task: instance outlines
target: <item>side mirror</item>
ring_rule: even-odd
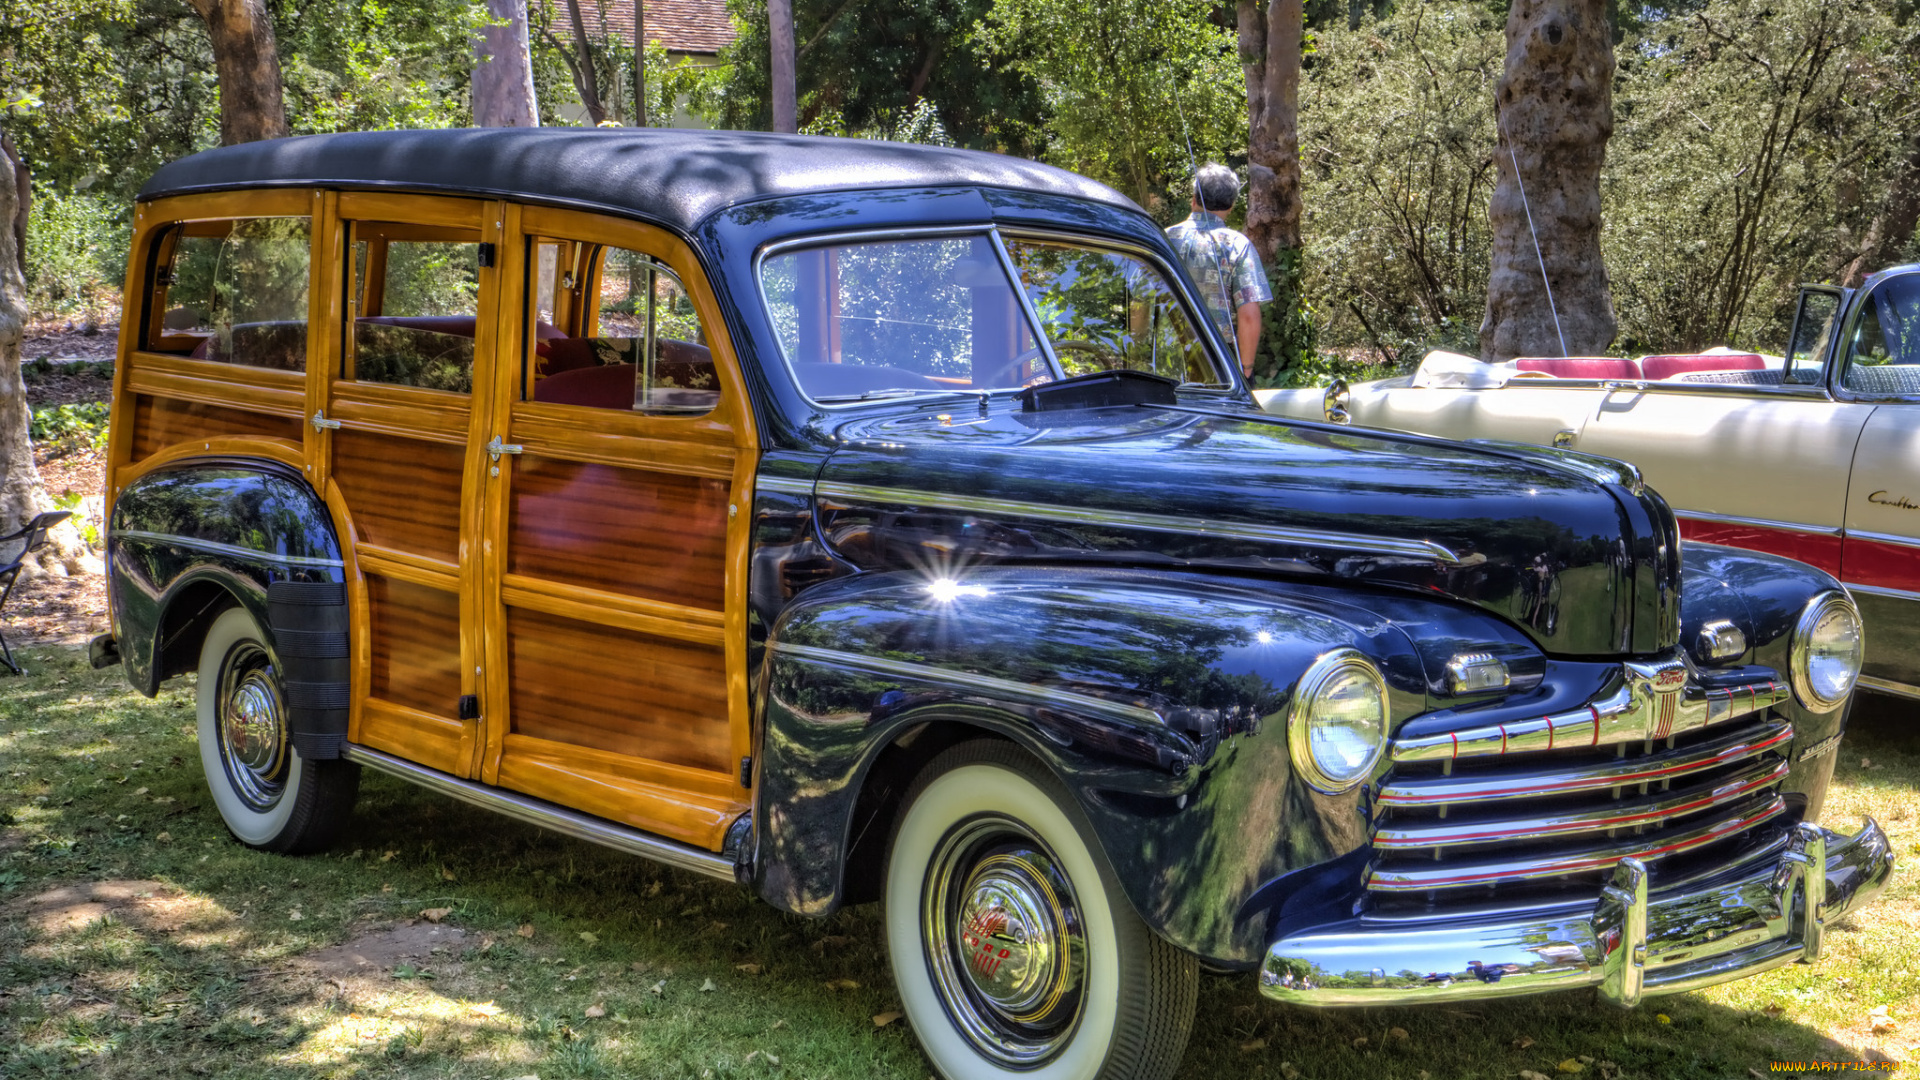
[[[1347,408],[1350,396],[1348,384],[1344,380],[1336,378],[1326,387],[1323,398],[1323,411],[1326,421],[1337,424],[1348,425],[1352,423],[1352,418]]]

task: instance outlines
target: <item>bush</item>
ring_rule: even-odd
[[[126,251],[130,240],[130,228],[118,218],[119,208],[110,200],[80,192],[64,195],[36,189],[28,231],[25,269],[30,313],[41,315],[84,315],[96,317],[115,306],[124,280]]]

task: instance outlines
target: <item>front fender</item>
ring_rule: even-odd
[[[819,915],[840,903],[853,831],[885,826],[853,817],[863,787],[882,778],[904,786],[912,776],[876,778],[870,774],[883,749],[942,725],[965,725],[1013,740],[1040,759],[1066,784],[1091,822],[1123,889],[1143,919],[1171,942],[1214,963],[1241,967],[1258,961],[1265,922],[1245,910],[1257,891],[1292,871],[1327,864],[1366,846],[1368,784],[1338,796],[1321,795],[1293,776],[1284,717],[1300,673],[1328,650],[1349,645],[1371,656],[1387,677],[1394,724],[1426,708],[1426,678],[1421,659],[1392,619],[1376,617],[1323,587],[1231,583],[1196,575],[1069,569],[989,569],[968,573],[960,586],[911,573],[865,574],[812,588],[786,611],[772,633],[763,671],[756,823],[755,883],[763,898],[785,909]]]
[[[150,697],[163,679],[191,669],[209,616],[234,602],[244,607],[267,633],[286,686],[289,724],[296,747],[310,758],[335,757],[345,740],[348,702],[348,629],[343,558],[326,504],[295,470],[260,460],[196,459],[163,466],[134,480],[118,495],[110,514],[107,540],[110,602],[125,675],[133,686]]]

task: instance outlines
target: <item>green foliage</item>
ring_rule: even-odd
[[[1251,384],[1261,388],[1298,385],[1294,371],[1302,366],[1317,362],[1318,325],[1305,290],[1305,251],[1299,248],[1283,248],[1275,253],[1275,258],[1262,261],[1274,301],[1264,305],[1260,339],[1255,354]]]
[[[104,402],[80,402],[36,407],[31,410],[29,435],[35,442],[51,445],[63,451],[70,451],[84,446],[98,451],[105,450],[108,436],[109,406]]]
[[[27,238],[27,301],[31,312],[63,314],[90,313],[112,304],[124,278],[125,251],[130,233],[122,218],[125,211],[115,201],[86,191],[63,195],[48,186],[37,185]]]
[[[1188,200],[1183,190],[1190,171],[1186,136],[1199,159],[1244,157],[1247,135],[1245,85],[1234,32],[1214,23],[1211,0],[996,0],[973,38],[996,63],[1028,75],[1040,86],[1050,114],[1045,158],[1110,184],[1169,221],[1184,215]]]
[[[831,134],[857,134],[916,142],[938,141],[913,135],[912,112],[938,101],[937,120],[955,145],[1034,157],[1045,141],[1045,108],[1038,85],[1027,73],[996,61],[973,38],[975,24],[989,11],[994,0],[928,0],[884,5],[845,0],[794,0],[799,117],[803,130]],[[771,125],[768,27],[765,0],[729,0],[728,7],[741,36],[723,54],[724,72],[705,105],[721,127],[764,130]]]
[[[579,54],[565,0],[554,0],[529,7],[531,63],[542,125],[565,126],[589,122],[583,111]],[[630,127],[633,121],[633,50],[631,44],[612,31],[602,0],[579,0],[588,47],[585,62],[592,67],[607,123]],[[649,42],[643,55],[648,126],[669,126],[679,110],[710,111],[715,85],[725,74],[712,68],[674,61],[658,40]]]

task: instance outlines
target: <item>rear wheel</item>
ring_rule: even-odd
[[[331,845],[348,821],[357,794],[358,767],[345,761],[308,761],[294,751],[287,723],[286,695],[281,673],[256,623],[244,609],[235,607],[217,617],[202,646],[197,685],[198,733],[202,763],[214,801],[231,834],[251,847],[291,854],[319,851]]]
[[[915,1035],[937,1072],[949,1079],[1020,1076],[1040,1080],[1154,1080],[1171,1075],[1181,1060],[1191,1026],[1197,988],[1197,962],[1149,931],[1127,902],[1077,806],[1055,778],[1016,747],[996,740],[955,746],[935,759],[911,789],[891,845],[886,874],[886,930],[894,977]]]

